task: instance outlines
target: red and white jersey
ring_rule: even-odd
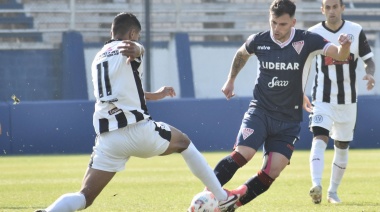
[[[92,78],[94,89],[94,93],[96,100],[95,107],[95,111],[93,115],[93,124],[97,134],[115,130],[148,118],[150,118],[147,108],[142,83],[142,57],[137,58],[128,64],[126,63],[127,57],[121,55],[116,47],[124,44],[118,40],[109,40],[96,55],[92,63]]]
[[[334,44],[339,45],[338,40],[339,35],[343,33],[348,34],[352,41],[350,49],[350,57],[343,61],[337,61],[328,56],[318,55],[316,58],[316,75],[312,89],[312,97],[313,101],[337,104],[349,104],[357,102],[357,93],[356,70],[358,59],[366,60],[374,56],[372,53],[366,37],[360,25],[349,21],[343,21],[342,25],[337,31],[332,31],[325,26],[325,21],[317,24],[308,30],[319,34]]]

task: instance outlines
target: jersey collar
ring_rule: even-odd
[[[287,41],[283,42],[281,42],[277,40],[274,38],[272,30],[270,30],[270,36],[274,43],[278,44],[281,48],[283,48],[289,44],[293,39],[295,34],[295,29],[293,26],[291,29],[291,33]]]
[[[326,26],[326,21],[322,21],[322,26],[328,31],[332,33],[336,33],[340,31],[343,27],[345,23],[345,21],[346,20],[342,19],[342,23],[340,27],[336,30],[332,30]]]
[[[107,41],[106,40],[105,44],[108,44],[114,41],[122,41],[122,39],[112,39]]]

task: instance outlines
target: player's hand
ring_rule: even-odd
[[[338,37],[339,44],[343,46],[343,47],[346,46],[350,46],[352,41],[352,40],[351,36],[350,36],[346,34],[340,34],[339,39]]]
[[[313,108],[313,107],[309,99],[305,94],[303,97],[303,109],[308,112],[311,113]]]
[[[154,92],[144,92],[146,101],[147,100],[159,100],[164,98],[168,96],[172,97],[176,96],[176,94],[174,88],[169,86],[164,86]]]
[[[176,94],[174,88],[169,86],[164,86],[162,87],[155,92],[156,93],[161,94],[162,96],[162,98],[164,98],[168,96],[172,97],[176,96]]]
[[[223,86],[221,90],[224,94],[225,95],[227,100],[229,100],[233,97],[235,96],[234,89],[234,82],[229,80],[227,80],[225,84]]]
[[[127,57],[127,64],[131,63],[130,62],[135,60],[135,58],[139,57],[144,53],[144,49],[142,45],[130,40],[123,40],[122,42],[123,44],[118,46],[119,51],[122,55]]]
[[[367,85],[367,90],[372,90],[374,88],[375,84],[375,80],[373,76],[374,75],[368,74],[366,74],[363,78],[363,80],[368,80]]]

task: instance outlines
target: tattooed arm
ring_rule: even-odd
[[[235,95],[234,90],[234,82],[238,74],[243,67],[244,67],[250,56],[250,54],[246,51],[244,43],[237,51],[233,59],[229,74],[228,75],[227,81],[225,83],[222,88],[222,91],[225,95],[227,99],[228,100]]]
[[[363,80],[367,80],[367,90],[372,90],[374,88],[375,84],[375,80],[374,76],[375,72],[375,64],[372,58],[370,58],[364,61],[364,65],[366,73],[366,74],[363,78]]]

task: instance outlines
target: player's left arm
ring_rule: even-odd
[[[172,97],[176,96],[176,94],[174,88],[169,86],[164,86],[154,92],[145,92],[145,99],[148,100],[159,100],[164,98],[168,96]]]
[[[374,77],[375,71],[375,64],[373,60],[373,54],[367,40],[367,38],[363,30],[361,30],[359,36],[359,41],[358,39],[359,45],[359,56],[363,59],[365,71],[366,71],[366,75],[363,78],[363,80],[367,80],[367,90],[372,90],[375,85],[375,81]]]
[[[374,88],[375,84],[374,74],[375,72],[375,64],[372,58],[372,57],[364,61],[364,65],[366,73],[366,74],[363,78],[363,80],[367,80],[367,90],[372,90]]]

